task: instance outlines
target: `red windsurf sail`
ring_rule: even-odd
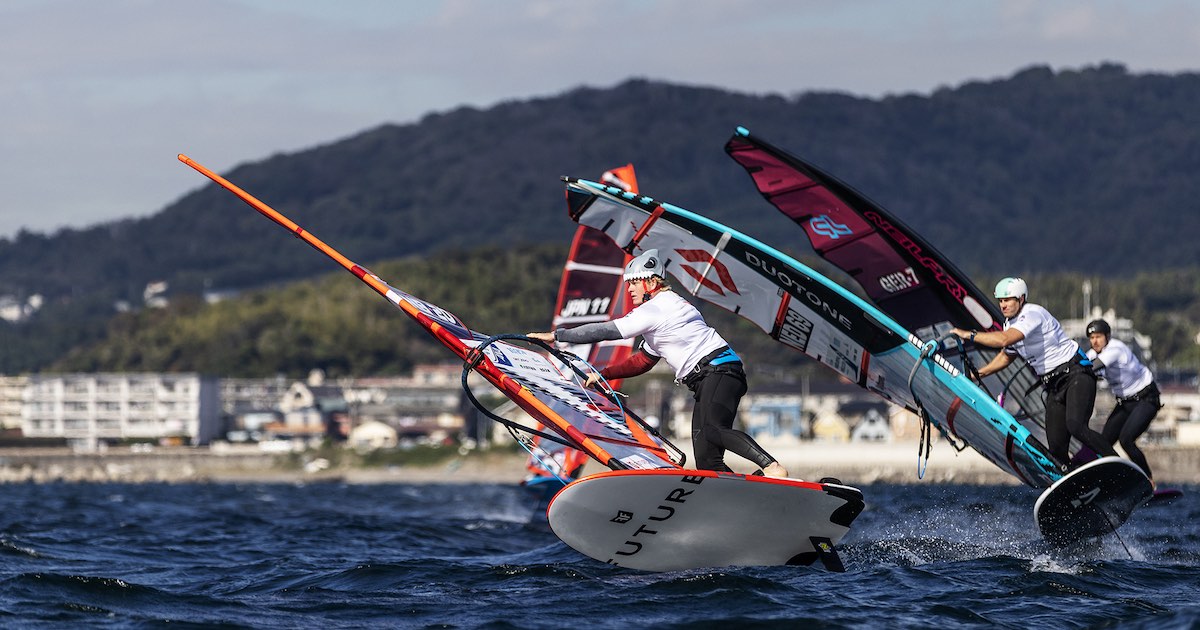
[[[773,146],[740,127],[724,147],[728,155],[747,171],[762,196],[801,228],[817,253],[855,279],[877,307],[922,340],[942,340],[952,327],[979,330],[1002,330],[1004,318],[996,302],[910,227],[852,187],[814,165]],[[1036,374],[1020,359],[1004,370],[983,380],[985,389],[1004,403],[1007,410],[1044,440],[1045,408]],[[988,363],[995,351],[966,342],[960,354],[954,340],[943,342],[943,355],[965,370]]]

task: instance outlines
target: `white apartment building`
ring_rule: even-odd
[[[24,391],[28,381],[28,376],[0,376],[0,431],[12,429],[19,429],[21,426]]]
[[[206,444],[222,432],[218,379],[193,374],[99,373],[90,374],[30,375],[23,394],[21,428],[25,437],[61,437],[95,446],[100,440],[175,437],[193,445]]]

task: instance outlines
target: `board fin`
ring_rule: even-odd
[[[845,572],[845,567],[832,542],[829,538],[813,536],[809,538],[817,553],[817,557],[828,571],[840,573]]]

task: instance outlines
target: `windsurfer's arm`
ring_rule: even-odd
[[[644,349],[640,349],[618,363],[610,365],[599,372],[600,376],[607,380],[621,379],[640,375],[647,372],[657,364],[659,357],[649,354]],[[588,378],[587,386],[595,383],[599,378],[592,378],[594,374]]]
[[[559,328],[554,331],[554,336],[557,341],[578,344],[621,339],[622,335],[616,325],[612,321],[585,324],[571,329]]]
[[[954,327],[951,332],[963,339],[972,341],[978,345],[995,348],[1004,348],[1020,341],[1025,337],[1024,333],[1015,328],[997,331],[970,331]]]
[[[1001,351],[985,366],[978,370],[979,377],[983,377],[992,374],[1001,370],[1008,366],[1012,361],[1012,355],[1005,351]]]
[[[600,341],[622,339],[621,333],[612,321],[586,324],[571,329],[559,328],[551,332],[539,332],[527,333],[527,337],[549,343],[557,341],[576,344],[593,343]]]

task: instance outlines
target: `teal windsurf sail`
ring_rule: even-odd
[[[575,221],[601,231],[632,256],[655,247],[665,259],[665,268],[687,292],[750,320],[772,338],[812,358],[864,388],[917,413],[924,411],[945,435],[970,446],[996,465],[1032,487],[1045,488],[1062,476],[1046,450],[1031,432],[936,350],[936,342],[923,342],[879,309],[782,252],[726,226],[673,205],[591,181],[565,177],[568,212]]]

